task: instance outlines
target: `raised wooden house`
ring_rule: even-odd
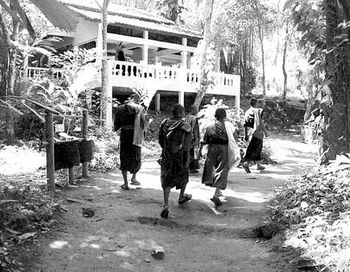
[[[144,87],[156,92],[154,99],[156,109],[160,111],[161,103],[161,97],[164,95],[177,93],[179,102],[184,104],[185,94],[197,92],[199,86],[198,77],[199,71],[191,66],[191,60],[198,44],[202,37],[201,33],[175,25],[172,21],[146,11],[118,5],[111,3],[108,10],[108,26],[107,30],[108,52],[108,97],[115,97],[119,94],[130,92],[132,88]],[[94,0],[59,0],[77,14],[80,19],[78,26],[73,33],[51,32],[49,34],[63,37],[60,46],[64,47],[70,45],[88,48],[95,48],[100,58],[102,54],[102,29],[100,8]],[[239,109],[240,99],[240,76],[213,72],[214,86],[208,93],[235,97],[235,104]],[[122,44],[125,48],[126,61],[115,60],[116,48]],[[108,125],[112,125],[112,104],[108,103],[106,120]],[[35,75],[38,68],[29,68],[27,75]]]

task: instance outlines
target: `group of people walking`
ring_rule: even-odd
[[[211,201],[217,206],[223,205],[220,199],[221,190],[225,190],[227,186],[228,174],[231,168],[237,166],[241,160],[239,148],[237,144],[238,138],[238,129],[230,121],[226,120],[226,110],[218,107],[215,112],[215,122],[207,126],[203,137],[200,142],[198,119],[197,109],[191,106],[186,117],[184,107],[178,103],[172,106],[172,117],[162,120],[159,130],[158,141],[162,149],[161,157],[159,161],[161,169],[161,184],[163,191],[164,202],[160,217],[167,218],[169,214],[169,198],[171,189],[175,188],[180,191],[178,202],[180,206],[192,199],[192,195],[185,193],[190,171],[195,174],[199,169],[199,158],[202,153],[203,146],[208,145],[208,150],[202,176],[202,183],[215,189]],[[130,184],[135,185],[141,185],[137,180],[136,175],[141,166],[141,149],[144,133],[148,125],[144,115],[143,107],[139,105],[140,97],[134,93],[126,104],[117,107],[115,117],[114,127],[116,131],[120,129],[120,169],[122,173],[124,182],[121,187],[124,191],[129,189],[127,172],[131,172],[132,176]],[[262,122],[262,109],[257,107],[257,101],[254,97],[251,101],[251,107],[247,112],[245,118],[245,137],[248,142],[248,146],[243,165],[245,171],[250,172],[249,165],[253,162],[259,161],[262,147],[262,139],[266,131]],[[258,170],[262,170],[263,166],[258,162]]]

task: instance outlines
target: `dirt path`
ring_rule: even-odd
[[[190,177],[188,192],[193,194],[193,200],[181,207],[177,205],[178,192],[172,191],[170,206],[170,217],[166,220],[159,218],[162,204],[162,194],[159,178],[159,167],[155,160],[145,160],[139,176],[142,186],[129,191],[119,191],[119,185],[123,184],[119,172],[107,174],[94,174],[89,180],[60,193],[64,197],[81,199],[84,203],[67,202],[67,212],[64,216],[65,223],[45,237],[40,243],[36,257],[32,254],[32,263],[27,271],[147,271],[151,272],[202,271],[224,272],[229,271],[259,272],[290,271],[290,264],[278,262],[278,256],[271,249],[268,243],[258,242],[252,230],[261,223],[261,219],[264,214],[266,202],[272,196],[274,187],[283,183],[300,169],[314,164],[315,148],[302,144],[297,136],[272,136],[265,141],[274,149],[275,158],[280,164],[268,167],[261,173],[253,169],[252,174],[246,174],[243,169],[236,168],[230,173],[228,189],[224,191],[224,204],[216,210],[210,200],[214,189],[200,185],[200,175]],[[96,214],[90,218],[83,218],[82,207],[92,207]],[[163,250],[165,255],[162,260],[154,259],[151,255],[152,250]]]

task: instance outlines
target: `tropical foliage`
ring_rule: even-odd
[[[320,169],[297,176],[295,179],[276,189],[276,196],[271,205],[273,221],[280,223],[289,229],[286,234],[287,238],[285,244],[292,247],[302,249],[302,255],[315,261],[315,266],[338,272],[347,270],[350,264],[349,254],[350,242],[350,235],[348,225],[350,221],[350,217],[349,210],[350,206],[349,183],[349,170],[350,164],[349,153],[338,157],[331,165]]]
[[[322,75],[321,80],[321,97],[322,101],[320,106],[325,117],[326,129],[323,134],[324,139],[323,148],[323,162],[327,162],[330,159],[334,159],[336,155],[343,151],[349,151],[349,122],[347,115],[350,105],[349,95],[348,95],[350,83],[349,42],[348,38],[349,34],[350,6],[348,1],[318,1],[287,1],[286,7],[292,10],[292,17],[298,31],[302,33],[300,41],[309,59],[309,63],[314,66],[315,74]]]
[[[34,0],[25,2],[17,0],[8,1],[1,0],[0,5],[2,9],[0,16],[0,49],[0,60],[1,80],[0,84],[1,90],[0,96],[11,96],[15,94],[16,80],[20,74],[20,68],[23,62],[26,58],[20,51],[28,52],[27,45],[31,46],[36,44],[36,32],[27,15],[26,10],[23,5],[30,3],[35,6],[50,20],[52,24],[62,29],[73,30],[78,22],[72,11],[71,11],[60,3],[54,0],[45,1],[41,0]],[[5,99],[0,99],[1,106],[6,108],[6,136],[9,143],[13,142],[14,134],[14,119],[13,112],[14,110]],[[24,28],[28,34],[26,36]]]

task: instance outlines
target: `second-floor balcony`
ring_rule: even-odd
[[[199,71],[180,67],[169,67],[165,66],[139,63],[119,61],[111,60],[107,60],[108,70],[108,87],[136,88],[140,87],[151,88],[155,91],[157,90],[163,93],[169,92],[190,93],[196,93],[199,88]],[[209,85],[208,94],[232,96],[236,97],[236,106],[239,106],[240,84],[240,76],[214,72],[208,74]],[[55,78],[59,78],[64,76],[64,71],[56,68],[47,68],[29,67],[23,72],[23,76],[29,78],[39,78],[49,74]],[[87,85],[89,80],[101,79],[96,67],[96,75],[94,79],[87,77]]]
[[[129,87],[136,87],[144,84],[151,86],[157,90],[167,91],[190,92],[194,93],[198,91],[199,87],[199,71],[189,69],[174,67],[169,67],[158,65],[154,65],[138,63],[115,61],[108,61],[109,76],[109,80],[112,86]],[[214,94],[232,96],[239,96],[240,92],[240,76],[236,75],[230,75],[221,73],[211,72],[208,76],[210,87],[207,93]]]

